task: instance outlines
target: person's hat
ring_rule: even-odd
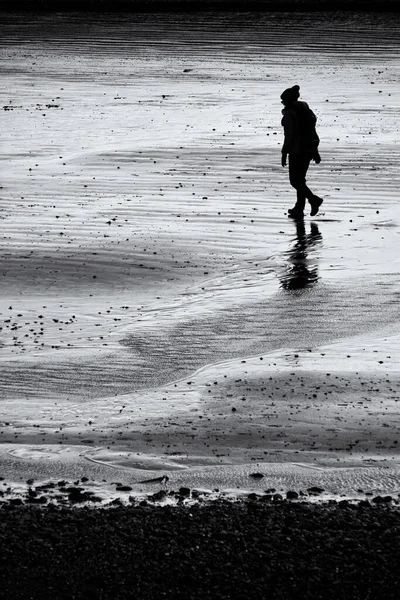
[[[282,93],[280,97],[284,104],[289,104],[295,101],[299,98],[300,94],[299,91],[301,86],[295,85],[293,87],[285,89],[283,93]]]

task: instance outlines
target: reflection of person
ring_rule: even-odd
[[[287,253],[289,257],[286,272],[281,278],[281,285],[286,290],[298,290],[313,286],[318,280],[318,267],[315,260],[310,260],[308,256],[308,250],[322,241],[322,237],[316,223],[310,223],[310,232],[307,236],[303,220],[296,221],[296,241],[292,248]]]
[[[311,206],[311,216],[316,215],[324,199],[315,195],[306,185],[306,176],[311,160],[314,160],[317,165],[321,160],[318,150],[319,138],[315,129],[317,119],[307,103],[299,100],[299,86],[295,85],[291,88],[286,89],[281,95],[282,104],[284,104],[283,115],[281,123],[284,129],[284,143],[282,149],[282,166],[285,167],[289,156],[289,177],[290,183],[297,191],[297,200],[295,206],[287,211],[289,216],[296,219],[302,219],[304,215],[305,201],[308,200]]]

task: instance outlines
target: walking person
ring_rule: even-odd
[[[317,119],[315,115],[306,102],[298,101],[300,86],[296,85],[290,88],[285,89],[281,96],[282,103],[284,107],[282,111],[283,116],[281,123],[284,129],[284,143],[282,149],[282,167],[286,166],[288,157],[289,167],[289,182],[296,189],[297,199],[295,206],[288,210],[288,216],[298,220],[303,219],[306,200],[311,204],[310,216],[315,216],[324,200],[312,192],[306,184],[306,176],[311,160],[318,164],[322,161],[318,151],[319,138],[315,128]]]

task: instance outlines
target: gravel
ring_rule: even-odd
[[[387,503],[371,503],[364,501],[354,504],[346,501],[317,504],[303,502],[275,501],[257,499],[231,503],[223,500],[205,504],[166,506],[136,505],[105,508],[3,505],[0,511],[0,588],[2,596],[8,599],[69,599],[203,599],[327,599],[338,600],[397,599],[400,585],[400,509]]]

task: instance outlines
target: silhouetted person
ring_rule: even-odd
[[[323,239],[316,223],[310,223],[310,232],[307,236],[303,220],[297,220],[296,227],[297,240],[293,246],[288,252],[289,258],[286,274],[281,279],[282,287],[287,290],[298,290],[310,287],[316,283],[318,279],[318,267],[315,260],[309,260],[308,253],[309,248],[319,243]]]
[[[282,166],[285,167],[289,156],[289,177],[290,183],[297,191],[297,200],[295,206],[288,210],[288,216],[297,219],[303,219],[306,198],[311,206],[311,216],[316,215],[322,203],[323,199],[314,194],[306,185],[306,176],[311,160],[318,164],[322,161],[318,152],[319,138],[315,129],[317,118],[306,102],[298,101],[300,87],[296,85],[285,90],[281,95],[281,99],[284,106],[281,124],[284,128],[284,143],[282,149]]]

